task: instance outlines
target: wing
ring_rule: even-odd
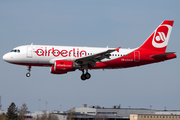
[[[75,62],[81,65],[88,64],[92,66],[96,66],[96,62],[101,62],[101,60],[106,59],[104,58],[111,59],[108,57],[112,54],[109,54],[115,51],[119,52],[120,47],[119,47],[115,49],[109,49],[109,50],[98,53],[92,55],[79,58],[76,59]]]

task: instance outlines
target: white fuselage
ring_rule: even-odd
[[[24,46],[20,46],[15,48],[10,52],[4,55],[3,58],[5,61],[16,64],[20,64],[25,65],[32,64],[35,66],[52,66],[56,60],[66,60],[73,61],[79,58],[95,54],[105,51],[109,49],[115,49],[113,48],[107,48],[89,47],[82,47],[64,46],[57,46],[39,45],[26,45]],[[124,55],[126,55],[130,53],[136,49],[124,49],[120,48],[118,53],[117,51],[111,53],[111,55],[108,60],[107,58],[102,60],[102,62],[109,61],[114,59],[119,58]]]

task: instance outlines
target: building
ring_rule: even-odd
[[[119,105],[115,105],[110,108],[101,107],[97,105],[98,106],[93,106],[87,107],[86,103],[85,105],[84,103],[83,107],[79,108],[74,108],[74,110],[76,114],[76,119],[79,120],[88,120],[86,119],[91,120],[97,118],[105,118],[109,120],[129,120],[130,118],[130,114],[153,114],[157,111],[153,109],[136,108],[121,108],[121,106]],[[58,115],[58,118],[62,120],[66,120],[67,118],[67,113],[59,113],[55,115]]]
[[[57,116],[59,120],[66,120],[70,117],[75,119],[76,120],[180,120],[180,110],[157,110],[153,109],[137,108],[121,108],[121,105],[115,105],[110,108],[100,107],[99,105],[87,107],[87,104],[84,104],[83,107],[77,108],[72,108],[71,110],[63,112],[57,111],[47,112],[49,111],[37,111],[33,113],[30,112],[26,113],[25,118],[29,120],[34,120],[42,116],[44,112],[48,114],[52,114]],[[6,111],[0,111],[0,113],[6,113]]]
[[[131,114],[130,116],[130,120],[180,120],[180,115],[175,115],[171,114],[173,115],[161,114]]]
[[[74,108],[70,110],[72,110],[77,114],[74,116],[75,120],[94,120],[102,118],[100,119],[104,120],[160,120],[165,119],[170,120],[168,119],[175,120],[180,120],[180,110],[157,110],[153,109],[137,108],[121,108],[121,106],[119,105],[115,105],[110,108],[101,107],[97,105],[98,106],[89,106],[88,108],[86,104],[84,104],[83,107],[79,108]],[[67,120],[68,112],[69,111],[61,113],[56,113],[57,117],[58,115],[59,120]]]

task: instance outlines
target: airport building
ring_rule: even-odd
[[[121,108],[121,106],[119,105],[112,106],[111,108],[106,108],[98,106],[93,106],[87,107],[86,103],[85,105],[84,103],[83,107],[79,108],[73,108],[73,111],[77,114],[73,116],[70,116],[77,120],[163,120],[163,118],[169,120],[180,120],[180,111],[178,110],[157,110],[153,109],[135,108]],[[61,113],[54,113],[58,116],[59,120],[67,120],[68,114],[68,110],[67,112]]]
[[[101,107],[97,105],[98,106],[89,106],[88,108],[86,104],[84,104],[83,107],[78,108],[74,108],[68,111],[61,112],[57,111],[48,112],[48,111],[37,111],[33,113],[27,113],[26,115],[26,119],[29,120],[35,120],[39,117],[41,117],[44,112],[45,112],[48,114],[52,114],[57,116],[59,120],[70,120],[70,118],[73,118],[73,120],[180,120],[180,110],[157,110],[153,109],[137,108],[121,108],[121,106],[119,105],[115,105],[110,108]],[[5,113],[7,112],[5,111],[1,111],[0,109],[0,114]]]
[[[131,114],[130,116],[130,120],[180,120],[180,115],[169,115],[165,114],[167,115],[161,114]]]

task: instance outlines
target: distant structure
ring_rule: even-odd
[[[2,106],[1,103],[1,95],[0,97],[0,111]]]
[[[83,107],[78,108],[74,108],[74,110],[76,113],[75,120],[91,120],[98,119],[103,120],[101,119],[108,120],[130,120],[130,114],[153,114],[157,111],[154,109],[137,108],[121,108],[121,105],[113,105],[112,107],[108,108],[102,107],[98,105],[88,107],[87,104],[83,104]],[[68,114],[68,110],[67,112],[59,113],[54,113],[58,116],[59,120],[67,120]]]
[[[61,120],[68,120],[68,117],[74,117],[75,120],[165,120],[163,119],[170,120],[180,120],[180,110],[158,110],[152,109],[150,106],[150,109],[142,108],[134,108],[130,107],[126,108],[122,108],[120,104],[118,105],[114,105],[110,108],[107,108],[99,106],[100,105],[90,106],[88,108],[87,104],[83,104],[83,107],[77,108],[73,108],[73,109],[76,114],[76,115],[71,114],[67,113],[71,111],[69,111],[57,113],[53,112],[53,114],[57,115],[58,119]]]
[[[180,115],[166,114],[130,114],[130,120],[179,120],[180,119]]]

